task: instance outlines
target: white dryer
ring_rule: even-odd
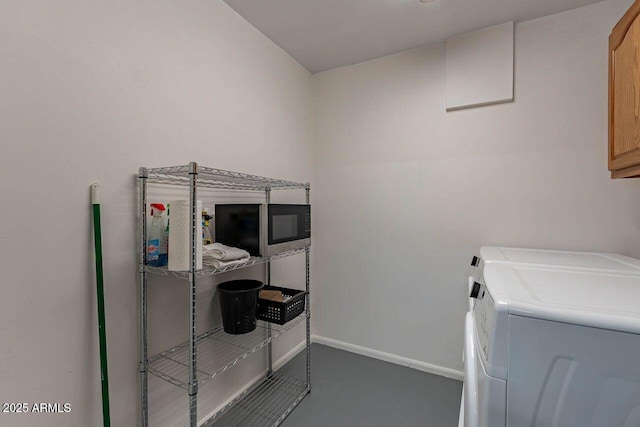
[[[640,327],[640,261],[620,255],[565,252],[538,251],[498,248],[503,251],[487,250],[486,246],[480,253],[486,260],[475,275],[478,291],[476,304],[467,315],[465,325],[465,372],[463,424],[467,427],[536,426],[603,426],[640,426]],[[496,259],[506,253],[510,259]],[[514,261],[514,254],[520,254],[519,261]]]
[[[610,253],[601,253],[534,249],[488,246],[483,246],[480,250],[480,258],[475,258],[475,263],[481,266],[485,263],[500,262],[544,266],[556,266],[579,269],[602,271],[636,273],[640,274],[640,260],[622,255]]]

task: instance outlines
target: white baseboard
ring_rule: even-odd
[[[273,371],[278,370],[306,348],[306,341],[301,341],[300,343],[280,358],[277,361],[273,362]]]
[[[463,372],[449,368],[444,367],[384,352],[372,349],[351,344],[341,341],[317,335],[312,335],[312,341],[316,343],[366,356],[415,369],[437,375],[461,381],[463,380]]]

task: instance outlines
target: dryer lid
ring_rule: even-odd
[[[520,264],[490,263],[485,266],[484,272],[485,284],[500,310],[505,310],[511,315],[517,315],[640,334],[640,275],[553,267],[544,267]]]
[[[517,263],[544,266],[561,266],[571,268],[617,272],[640,273],[640,260],[616,254],[566,251],[500,247],[492,246],[483,246],[480,250],[480,256],[486,263],[497,262],[502,262]]]

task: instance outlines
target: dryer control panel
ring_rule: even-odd
[[[485,285],[484,272],[485,263],[482,258],[474,256],[471,265],[475,267],[473,274],[469,279],[470,294],[469,296],[472,302],[473,300],[472,309],[474,313],[475,326],[477,337],[477,344],[481,349],[484,360],[488,361],[492,329],[494,328],[495,312],[494,301]]]
[[[493,299],[485,286],[482,286],[478,296],[478,300],[475,305],[474,310],[475,325],[477,333],[478,343],[485,361],[488,361],[492,333],[495,322],[495,307]]]

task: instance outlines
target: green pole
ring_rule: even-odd
[[[104,427],[110,427],[109,391],[108,384],[107,352],[106,343],[106,328],[104,298],[101,231],[100,212],[100,206],[98,194],[99,187],[97,183],[91,184],[91,195],[93,211],[94,236],[97,290],[98,325],[99,333],[100,356],[101,374],[102,398],[103,420]]]

